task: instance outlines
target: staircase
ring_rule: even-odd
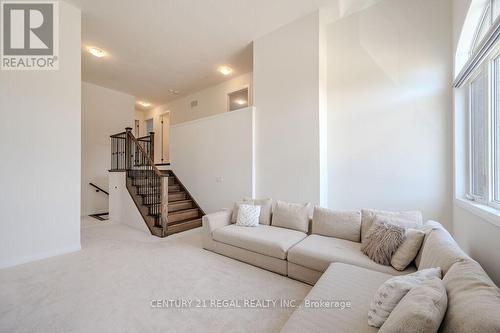
[[[153,164],[154,138],[154,133],[150,134],[149,139],[145,137],[136,139],[131,132],[131,128],[127,128],[125,132],[112,136],[112,170],[115,165],[119,171],[126,171],[127,178],[126,183],[127,189],[152,234],[159,237],[163,237],[202,226],[201,218],[205,214],[172,170],[160,170]],[[117,140],[125,140],[118,142],[113,142]]]

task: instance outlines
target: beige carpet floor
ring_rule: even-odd
[[[152,308],[151,300],[223,300],[240,303],[245,300],[269,300],[288,299],[301,301],[312,287],[290,279],[202,249],[200,228],[162,239],[157,238],[120,224],[84,219],[82,223],[82,251],[5,269],[0,270],[0,332],[216,332],[278,332],[292,312],[292,308],[281,307],[261,308]]]

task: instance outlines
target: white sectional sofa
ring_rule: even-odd
[[[448,232],[437,222],[428,221],[422,229],[426,234],[418,255],[412,264],[403,271],[375,263],[361,252],[361,240],[367,228],[363,220],[359,221],[354,220],[345,233],[345,228],[339,232],[330,228],[319,228],[313,224],[308,235],[303,232],[270,225],[260,225],[256,227],[244,227],[231,224],[231,211],[227,210],[203,216],[203,245],[205,249],[314,285],[305,300],[341,300],[350,301],[351,307],[342,309],[298,307],[283,327],[281,332],[375,332],[379,330],[368,325],[367,316],[370,304],[378,288],[392,276],[404,274],[427,268],[441,267],[448,298],[448,308],[439,331],[452,333],[469,332],[500,332],[500,290],[489,278],[482,268],[462,251]],[[347,239],[329,236],[330,233]]]

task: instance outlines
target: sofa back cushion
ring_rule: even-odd
[[[420,230],[424,232],[424,239],[418,253],[416,258],[415,259],[415,265],[418,267],[420,264],[423,249],[425,245],[426,240],[427,240],[430,233],[433,229],[439,228],[443,228],[441,224],[435,221],[428,220]]]
[[[398,212],[367,209],[362,209],[361,232],[361,242],[365,241],[368,231],[373,223],[375,216],[378,216],[387,219],[394,219],[392,223],[408,228],[417,228],[422,226],[422,213],[418,211],[406,211]]]
[[[281,201],[277,201],[274,210],[272,217],[272,226],[281,227],[296,230],[307,233],[309,229],[309,220],[311,209],[311,204],[301,204],[289,203]]]
[[[396,269],[400,271],[404,270],[409,265],[413,262],[419,251],[421,247],[425,234],[423,231],[415,229],[409,228],[406,231],[406,237],[404,241],[398,248],[394,254],[391,259],[391,265]]]
[[[440,267],[444,275],[454,263],[464,259],[470,259],[461,249],[449,233],[449,232],[442,227],[438,227],[431,230],[424,240],[424,243],[421,249],[422,253],[418,268],[421,269],[436,267]]]
[[[349,211],[333,210],[316,206],[314,209],[312,224],[312,233],[319,235],[339,238],[360,243],[361,215],[361,211]]]
[[[447,308],[447,294],[444,284],[440,278],[433,278],[423,282],[410,290],[402,299],[391,313],[378,332],[381,333],[402,332],[409,333],[433,333],[437,332],[441,324]]]
[[[447,291],[448,299],[448,308],[441,326],[440,331],[445,333],[494,332],[500,332],[500,290],[490,279],[479,264],[471,259],[467,259],[453,264],[443,279]]]
[[[232,223],[236,223],[240,205],[244,204],[249,205],[260,206],[259,223],[263,225],[270,225],[271,221],[272,209],[272,199],[261,199],[245,198],[241,201],[239,201],[234,204],[231,220]]]

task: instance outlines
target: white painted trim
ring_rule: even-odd
[[[253,112],[255,108],[256,107],[251,106],[244,108],[233,111],[220,113],[215,115],[210,116],[197,119],[172,125],[169,127],[174,128],[185,126],[196,123],[214,119],[222,117],[226,117],[230,116],[235,113],[242,112],[250,111]]]
[[[8,261],[0,262],[0,269],[11,267],[31,262],[49,258],[52,257],[70,253],[80,251],[81,249],[81,244],[79,244],[65,248],[57,249],[40,253],[35,255],[23,257],[16,258]]]
[[[467,210],[471,213],[483,219],[493,225],[500,228],[500,210],[496,209],[492,207],[477,203],[466,199],[456,198],[454,201],[455,204],[460,207]]]

